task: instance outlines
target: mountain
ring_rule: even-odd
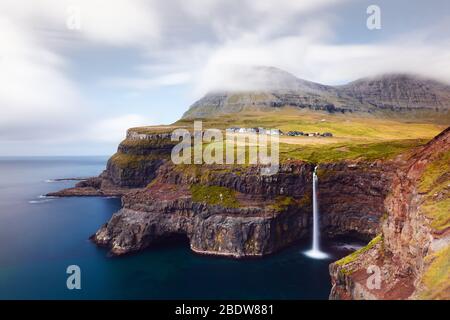
[[[424,78],[419,76],[404,74],[391,74],[376,77],[360,79],[337,88],[342,92],[355,99],[366,102],[380,109],[390,109],[399,110],[418,109],[449,110],[450,102],[450,86],[437,81]]]
[[[440,82],[414,75],[404,74],[391,74],[357,80],[346,85],[338,86],[329,86],[300,79],[285,71],[272,67],[252,67],[234,71],[232,78],[237,86],[231,90],[210,92],[193,104],[183,116],[184,119],[199,118],[206,118],[223,114],[251,111],[267,111],[288,106],[304,109],[321,110],[333,113],[349,113],[358,112],[392,116],[392,112],[403,115],[412,114],[416,116],[418,112],[426,114],[440,112],[448,113],[450,109],[450,86]]]

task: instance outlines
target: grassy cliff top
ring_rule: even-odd
[[[381,119],[370,115],[340,114],[333,114],[294,109],[287,107],[268,112],[241,113],[232,115],[224,115],[215,118],[203,119],[203,129],[212,128],[223,130],[233,127],[253,128],[251,127],[276,128],[286,132],[291,131],[314,132],[331,132],[334,137],[293,137],[284,135],[280,137],[280,160],[303,160],[317,163],[350,159],[366,159],[370,160],[394,156],[426,142],[445,129],[444,125],[427,122],[423,122],[393,119]],[[178,128],[186,129],[192,132],[193,128],[193,120],[182,119],[169,126],[152,126],[129,129],[137,133],[146,134],[169,133]],[[151,143],[144,140],[141,144]]]
[[[209,128],[225,129],[231,127],[242,127],[249,128],[253,127],[276,128],[285,132],[295,130],[306,132],[331,132],[334,136],[334,142],[355,141],[363,141],[405,139],[431,138],[445,129],[446,125],[410,120],[382,119],[370,115],[334,114],[301,110],[290,108],[283,108],[268,112],[241,113],[232,115],[224,115],[215,118],[201,119],[204,129]],[[182,119],[169,126],[149,126],[129,129],[138,133],[149,134],[171,132],[178,128],[184,128],[193,131],[193,120]],[[317,139],[307,139],[307,137],[282,137],[286,143],[307,143],[311,140],[313,144],[319,143]]]

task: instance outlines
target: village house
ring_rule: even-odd
[[[320,133],[318,132],[308,133],[300,131],[290,131],[285,134],[288,136],[294,136],[292,137],[298,136],[317,137],[317,136],[326,137],[331,137],[333,136],[332,133],[328,132]]]
[[[275,136],[278,135],[285,135],[293,137],[301,136],[314,137],[333,137],[333,134],[329,132],[319,133],[321,132],[315,132],[309,133],[301,131],[289,131],[286,133],[278,129],[266,129],[261,127],[245,128],[235,127],[231,127],[226,129],[226,132],[233,133],[255,133],[271,135]]]
[[[234,127],[226,128],[226,132],[231,133],[255,133],[271,135],[283,135],[282,131],[278,129],[265,129],[261,127],[247,128]]]

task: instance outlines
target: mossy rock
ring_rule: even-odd
[[[429,263],[429,265],[422,278],[421,283],[423,287],[419,294],[419,299],[441,299],[446,300],[450,299],[450,246],[449,246],[436,252],[426,257],[424,262]]]
[[[362,254],[368,251],[374,247],[378,244],[383,242],[383,236],[380,234],[371,240],[366,246],[361,248],[341,259],[335,262],[336,265],[340,266],[343,273],[347,275],[352,273],[354,271],[350,269],[352,268],[346,268],[348,265],[356,261],[361,255]]]
[[[436,160],[429,164],[427,166],[420,179],[418,188],[420,193],[424,194],[424,202],[421,208],[422,212],[430,219],[430,226],[435,230],[442,231],[450,227],[450,198],[448,194],[449,192],[450,180],[450,151],[442,153]],[[438,197],[434,195],[442,195]]]
[[[122,169],[135,169],[139,167],[142,163],[154,161],[159,161],[165,158],[160,155],[136,155],[120,153],[117,153],[112,156],[110,160],[113,164]]]
[[[298,204],[298,203],[293,197],[287,196],[277,196],[273,204],[269,205],[270,208],[278,212],[284,211],[290,207]]]
[[[145,148],[157,149],[162,148],[170,148],[176,145],[178,143],[175,141],[171,141],[171,139],[142,139],[138,140],[130,139],[126,139],[121,142],[121,146],[128,148],[134,149]]]
[[[436,160],[429,164],[427,166],[420,179],[419,187],[419,191],[423,193],[434,191],[438,187],[443,187],[450,182],[450,150],[441,154]]]

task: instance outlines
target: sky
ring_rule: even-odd
[[[358,78],[388,72],[408,72],[420,74],[450,83],[450,2],[446,0],[413,1],[399,0],[188,0],[0,0],[0,156],[25,155],[112,155],[125,135],[127,128],[144,125],[170,124],[180,118],[190,105],[209,91],[226,87],[231,78],[223,76],[230,70],[244,66],[263,65],[278,67],[304,79],[331,85],[347,83]],[[372,30],[367,27],[367,9],[371,4],[380,7],[381,28]]]

